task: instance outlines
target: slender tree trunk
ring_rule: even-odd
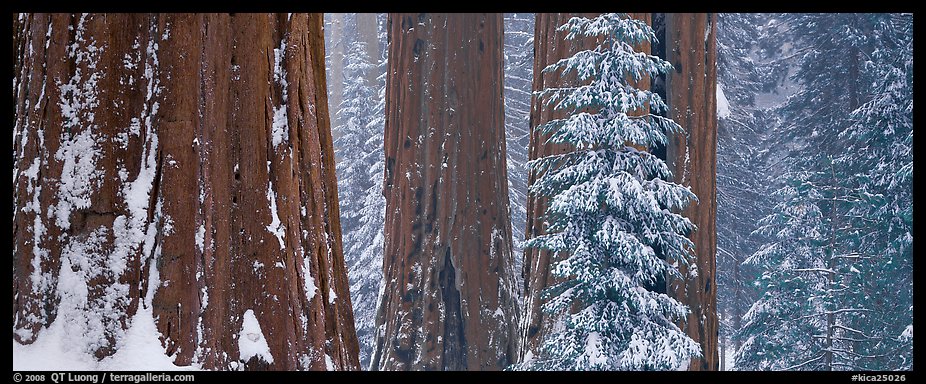
[[[82,348],[101,358],[116,353],[127,329],[142,321],[154,321],[165,351],[178,365],[199,364],[208,369],[326,369],[326,359],[337,369],[357,369],[357,343],[343,262],[335,176],[326,95],[321,15],[292,14],[34,15],[14,24],[14,46],[28,47],[15,56],[14,170],[25,169],[14,178],[13,312],[14,340],[29,344],[57,320],[69,335],[84,335]],[[251,310],[260,324],[264,337],[273,361],[255,356],[240,357],[239,346],[244,314]]]
[[[738,332],[741,327],[741,323],[744,313],[742,305],[744,299],[743,297],[745,288],[741,283],[743,278],[741,277],[740,270],[740,260],[734,260],[733,272],[734,292],[734,299],[732,307],[732,328],[733,332]],[[738,337],[731,336],[732,347],[733,351],[737,351],[740,345]]]
[[[356,13],[355,18],[358,40],[365,43],[366,51],[370,63],[375,65],[381,62],[381,51],[379,37],[377,31],[377,21],[375,13]],[[377,75],[377,71],[371,70],[367,72],[366,82],[368,86],[374,89],[378,88]]]
[[[726,371],[727,358],[726,358],[727,338],[719,337],[718,344],[719,342],[719,371]],[[718,313],[718,323],[722,323],[721,313]]]
[[[716,14],[666,14],[667,59],[674,67],[667,79],[667,96],[670,116],[685,129],[685,133],[672,136],[667,147],[667,158],[676,182],[688,186],[699,198],[682,213],[698,227],[690,236],[695,246],[695,261],[689,268],[679,267],[685,279],[670,283],[669,292],[674,292],[676,298],[689,307],[690,313],[684,325],[687,334],[701,345],[702,357],[692,359],[688,370],[718,370],[718,336],[715,282],[716,258],[716,170],[717,117],[716,112]]]
[[[829,272],[825,272],[826,288],[827,299],[833,301],[837,300],[833,295],[835,290],[839,289],[836,279],[836,256],[838,253],[838,241],[837,237],[840,226],[837,195],[839,189],[833,188],[833,195],[830,201],[829,224],[830,222],[829,246],[826,252],[827,257],[826,262],[826,267]],[[834,345],[836,318],[832,310],[828,310],[825,316],[826,322],[824,345],[824,369],[830,371],[834,370]],[[831,156],[829,159],[830,177],[830,181],[831,185],[838,185],[839,182]],[[850,105],[854,96],[850,94]]]
[[[512,266],[502,94],[502,14],[389,14],[389,39],[385,143],[386,172],[385,177],[386,214],[383,297],[377,315],[377,339],[371,367],[383,370],[479,370],[502,369],[515,360],[517,311]]]
[[[328,56],[328,75],[329,75],[327,91],[330,109],[336,110],[339,108],[343,99],[344,77],[343,72],[344,60],[347,50],[345,39],[345,27],[346,19],[344,13],[330,13],[328,24],[325,28],[330,28],[329,35],[329,41],[333,43],[325,49]],[[332,114],[331,120],[335,128],[339,127],[341,122],[337,119],[337,114]]]

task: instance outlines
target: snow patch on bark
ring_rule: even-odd
[[[283,143],[284,138],[289,136],[288,127],[288,119],[286,105],[284,104],[274,108],[274,114],[272,124],[272,145],[274,148]]]
[[[719,119],[724,119],[730,117],[732,113],[730,107],[729,102],[724,93],[721,85],[717,83],[716,92],[716,103],[717,115]]]
[[[306,301],[309,302],[314,298],[318,289],[316,285],[313,277],[311,274],[310,262],[308,257],[304,253],[303,258],[304,261],[303,266],[304,286],[306,297]]]
[[[63,134],[61,146],[55,154],[55,158],[63,163],[59,188],[57,193],[58,201],[54,212],[57,226],[62,229],[69,229],[71,212],[76,209],[89,209],[91,202],[91,195],[94,190],[98,190],[102,173],[97,169],[96,160],[100,155],[100,150],[97,145],[96,137],[92,133],[91,127],[86,127],[83,131],[73,136],[68,133]]]
[[[274,360],[260,325],[253,311],[250,309],[244,313],[242,327],[238,336],[238,343],[240,359],[245,362],[256,356],[268,363],[272,364]]]
[[[288,102],[288,84],[286,78],[286,72],[283,68],[283,59],[285,58],[286,42],[285,38],[281,40],[280,47],[274,49],[274,81],[282,88],[282,101],[280,105],[274,108],[271,134],[272,140],[272,147],[276,147],[284,142],[289,136],[287,104]]]
[[[336,368],[330,356],[331,355],[326,354],[325,357],[326,370],[328,371],[332,371],[336,370]]]
[[[200,224],[195,236],[195,240],[197,248],[200,252],[203,252],[204,248],[205,229],[204,225]]]
[[[96,361],[92,355],[73,350],[73,345],[69,344],[65,328],[61,322],[57,322],[47,329],[34,344],[22,345],[13,340],[13,370],[31,371],[35,370],[102,371],[135,371],[139,370],[154,371],[199,370],[196,366],[180,367],[173,364],[174,357],[168,357],[161,346],[150,308],[140,308],[126,334],[122,346],[116,354],[101,361]]]
[[[41,194],[42,187],[38,179],[38,173],[41,166],[39,156],[33,160],[33,164],[24,173],[28,181],[27,192],[32,194],[32,201],[26,204],[22,209],[23,212],[35,212],[32,231],[33,239],[33,259],[31,263],[32,271],[30,277],[33,289],[39,292],[44,292],[49,286],[48,276],[42,272],[41,262],[48,258],[49,251],[41,247],[42,238],[47,231],[42,218],[41,205],[39,198]],[[25,339],[31,339],[31,330],[28,330],[28,335],[21,333],[18,334]],[[41,309],[42,317],[45,317],[44,309]],[[25,329],[16,329],[17,333]]]
[[[271,180],[268,187],[267,198],[270,205],[271,219],[271,223],[266,226],[267,231],[274,235],[278,240],[281,250],[285,250],[285,244],[284,240],[285,234],[285,229],[280,220],[277,211],[276,197]]]

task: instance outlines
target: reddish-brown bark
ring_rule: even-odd
[[[698,201],[692,203],[682,212],[699,228],[689,236],[695,244],[695,268],[680,267],[684,281],[669,281],[669,292],[689,307],[690,313],[683,325],[687,334],[701,346],[702,357],[692,359],[688,370],[718,370],[717,344],[718,334],[716,307],[716,154],[717,132],[716,97],[716,14],[666,14],[666,58],[674,67],[667,77],[667,102],[670,111],[668,115],[685,129],[684,133],[671,136],[667,148],[667,158],[676,182],[689,187],[698,197]]]
[[[384,370],[500,370],[515,360],[517,311],[511,257],[511,233],[508,209],[502,94],[502,19],[500,14],[389,14],[388,28],[391,43],[388,54],[385,142],[386,173],[385,178],[386,213],[383,296],[377,315],[377,333],[372,368]]]
[[[14,16],[15,113],[13,322],[15,340],[30,344],[63,310],[57,286],[64,262],[72,264],[73,249],[88,249],[93,271],[73,264],[70,270],[90,276],[86,312],[98,311],[112,303],[112,318],[105,319],[105,342],[92,350],[99,358],[117,352],[116,339],[142,307],[150,304],[165,352],[179,365],[198,364],[207,369],[326,369],[326,354],[337,369],[357,369],[357,345],[343,261],[333,156],[325,88],[324,51],[321,15],[287,14],[35,15]],[[244,312],[254,310],[275,361],[271,365],[255,357],[239,363],[238,338]],[[84,195],[90,206],[64,205],[65,225],[55,219],[62,207],[61,188],[71,188],[63,179],[84,177],[89,185]],[[89,137],[93,154],[61,152],[81,137]],[[94,171],[84,174],[67,166],[69,160],[86,158]],[[151,299],[145,300],[150,282],[159,282]],[[125,296],[106,293],[128,286]],[[79,119],[68,124],[72,108]],[[69,92],[63,84],[74,84],[78,90]],[[37,175],[24,171],[37,164]],[[274,116],[286,112],[274,127]]]

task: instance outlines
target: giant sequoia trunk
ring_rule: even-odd
[[[690,236],[695,246],[696,261],[690,268],[680,267],[684,280],[670,282],[669,290],[681,302],[689,306],[690,312],[683,328],[691,338],[700,344],[703,357],[693,359],[688,370],[718,370],[717,344],[718,335],[715,282],[716,258],[716,163],[717,124],[716,103],[716,14],[666,14],[666,58],[674,67],[667,77],[667,103],[669,107],[669,116],[684,128],[686,132],[671,136],[667,148],[667,160],[676,182],[689,187],[699,198],[682,213],[698,227]]]
[[[384,370],[477,370],[502,369],[515,360],[517,310],[512,267],[502,95],[502,19],[500,14],[390,14],[388,21],[389,40],[385,142],[386,173],[385,178],[386,213],[383,296],[377,315],[377,340],[371,367]]]
[[[531,130],[529,156],[531,160],[570,151],[571,147],[566,144],[546,143],[548,136],[541,133],[536,128],[552,120],[565,117],[563,113],[555,110],[547,101],[538,97],[536,93],[545,89],[575,85],[575,79],[562,76],[558,73],[542,72],[546,67],[585,49],[593,49],[598,43],[597,39],[565,40],[566,32],[555,30],[573,17],[582,17],[593,18],[599,14],[537,13],[535,22],[534,43],[534,61],[532,89],[535,93],[531,100],[530,125]],[[556,283],[551,272],[551,251],[534,248],[525,248],[522,275],[524,283],[524,313],[520,327],[519,358],[523,359],[529,355],[537,355],[538,349],[552,322],[541,309],[543,302],[541,298],[544,289]],[[531,194],[527,198],[527,218],[525,238],[529,239],[545,233],[545,215],[548,198]],[[650,22],[650,13],[629,13],[630,17]],[[634,84],[635,88],[649,89],[649,79],[642,79]],[[532,185],[539,175],[532,169],[529,174],[528,185]],[[635,49],[649,53],[650,43],[643,43]]]
[[[357,345],[343,261],[335,177],[325,89],[324,52],[321,16],[304,14],[172,15],[34,15],[14,16],[14,122],[13,315],[14,341],[29,344],[42,337],[43,331],[57,321],[79,349],[101,358],[118,352],[127,329],[146,321],[155,322],[164,351],[179,365],[197,364],[208,369],[324,369],[357,369]],[[239,331],[252,312],[260,326],[261,333]],[[268,344],[265,353],[238,349],[247,341]]]

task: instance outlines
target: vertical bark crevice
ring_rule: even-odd
[[[372,365],[375,370],[485,370],[505,368],[515,354],[517,313],[511,270],[511,231],[507,213],[508,200],[502,101],[502,15],[468,14],[421,14],[390,14],[387,21],[389,45],[386,96],[384,195],[386,199],[386,215],[383,296],[377,314],[377,333]],[[503,247],[494,247],[493,238],[502,238]]]
[[[463,314],[460,293],[457,288],[456,279],[456,273],[451,256],[451,248],[447,247],[444,254],[443,268],[439,273],[441,295],[443,299],[442,303],[445,310],[444,319],[445,323],[443,337],[443,370],[463,370],[467,369],[465,356],[466,344]]]

